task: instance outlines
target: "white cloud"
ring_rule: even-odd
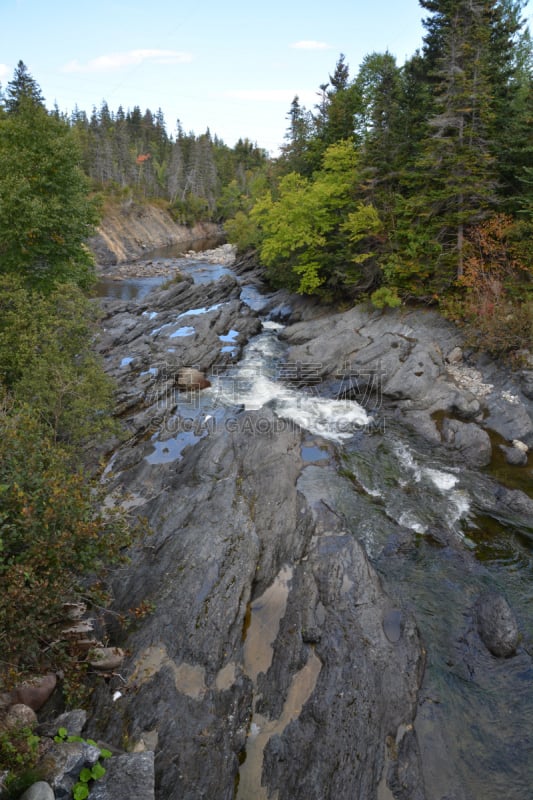
[[[192,62],[192,55],[185,52],[170,50],[146,49],[138,49],[130,51],[114,53],[103,55],[89,61],[85,64],[80,64],[76,59],[68,63],[63,67],[63,72],[101,72],[117,70],[127,67],[135,66],[147,61],[159,64],[176,64]]]
[[[293,49],[308,50],[324,50],[331,49],[331,47],[328,43],[312,40],[303,40],[291,44],[290,47]]]
[[[7,65],[3,64],[0,63],[0,81],[4,81],[9,77],[10,77],[12,71]]]

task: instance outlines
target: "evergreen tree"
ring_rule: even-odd
[[[7,111],[12,113],[18,111],[23,101],[28,101],[34,104],[44,107],[44,99],[40,88],[36,80],[32,77],[23,61],[19,60],[12,79],[7,85],[6,90],[5,103],[5,107]]]
[[[313,126],[311,135],[307,144],[307,173],[311,174],[314,170],[319,169],[326,149],[329,145],[345,140],[354,138],[355,117],[361,110],[361,99],[357,84],[349,81],[349,68],[345,61],[345,54],[340,54],[333,75],[329,75],[329,81],[320,85],[318,95],[319,101],[315,106],[315,113],[312,117]]]
[[[493,121],[492,104],[492,88],[489,80],[491,17],[495,5],[494,0],[419,0],[422,6],[434,12],[434,16],[425,22],[428,32],[426,46],[430,62],[435,64],[435,110],[429,120],[430,134],[423,144],[422,154],[417,163],[418,174],[425,182],[420,194],[421,214],[426,216],[434,237],[442,249],[439,284],[444,286],[463,272],[465,226],[479,221],[495,199],[495,169],[489,139]]]
[[[358,130],[362,146],[362,157],[361,166],[365,179],[365,190],[369,201],[376,205],[384,221],[389,222],[395,194],[399,189],[399,184],[405,156],[404,131],[402,125],[401,106],[403,89],[400,71],[393,56],[387,52],[383,54],[374,53],[365,57],[356,80],[363,102],[364,113],[358,114]]]
[[[60,282],[73,281],[85,286],[92,278],[92,258],[85,244],[97,220],[96,205],[88,196],[88,183],[79,166],[80,156],[75,137],[66,122],[48,114],[45,108],[32,97],[21,97],[15,113],[8,113],[0,121],[0,272],[21,274],[29,285],[48,291]]]
[[[311,115],[305,108],[300,105],[299,97],[295,96],[293,100],[287,117],[289,125],[285,134],[285,143],[281,149],[280,167],[282,173],[296,172],[306,175],[310,173],[309,156],[309,144],[313,123]]]
[[[326,120],[322,136],[324,141],[327,145],[344,140],[352,138],[354,134],[354,127],[355,115],[360,108],[361,100],[357,85],[349,83],[349,67],[345,62],[345,54],[340,54],[334,73],[329,76],[331,89],[327,93]]]
[[[498,190],[504,209],[515,213],[521,202],[523,169],[533,162],[533,51],[531,38],[522,15],[526,0],[501,0],[494,8],[491,20],[491,58],[489,66],[489,76],[493,90],[493,125],[491,133],[492,152],[497,161],[498,181]]]

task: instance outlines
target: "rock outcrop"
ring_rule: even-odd
[[[457,451],[458,461],[473,466],[483,466],[491,461],[491,446],[486,430],[495,432],[508,441],[519,440],[527,446],[533,442],[533,404],[509,375],[493,366],[490,383],[483,379],[480,371],[463,360],[460,331],[436,312],[430,310],[392,311],[373,311],[363,305],[342,313],[324,314],[290,324],[281,334],[289,346],[289,360],[299,363],[311,362],[332,391],[354,398],[370,408],[382,408],[384,401],[408,425],[430,441],[442,443]],[[450,418],[440,431],[436,419]],[[523,453],[527,448],[520,455],[520,464],[524,463]]]
[[[89,240],[89,246],[95,255],[97,263],[102,267],[115,265],[142,258],[149,252],[160,248],[183,243],[185,247],[196,240],[211,240],[220,238],[220,228],[213,223],[199,223],[191,228],[176,223],[167,211],[159,207],[148,205],[139,206],[131,202],[107,208],[96,235]]]
[[[397,635],[387,635],[387,621],[392,605],[361,546],[323,504],[307,497],[297,478],[305,469],[300,455],[301,431],[274,432],[274,418],[264,411],[243,414],[238,431],[219,431],[200,442],[181,462],[160,466],[157,495],[142,507],[154,532],[143,541],[130,566],[114,585],[117,611],[148,599],[156,609],[124,642],[133,655],[124,672],[127,682],[100,689],[89,732],[110,741],[139,742],[147,732],[157,733],[156,775],[159,798],[200,797],[234,798],[235,781],[241,781],[237,798],[264,797],[276,789],[280,800],[369,797],[384,771],[387,736],[395,739],[399,729],[412,723],[423,662],[417,631],[411,616],[405,614]],[[148,464],[136,473],[135,488],[138,493],[148,486]],[[113,703],[112,690],[122,690],[122,696]],[[259,413],[264,434],[257,436]]]

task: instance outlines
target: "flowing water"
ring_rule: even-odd
[[[301,387],[287,371],[286,350],[278,335],[281,326],[265,317],[262,332],[248,344],[239,363],[214,379],[211,388],[201,393],[200,405],[192,410],[185,396],[179,405],[174,419],[181,422],[175,436],[161,441],[156,433],[150,463],[180,459],[184,450],[222,423],[229,431],[243,409],[269,409],[264,425],[271,425],[271,413],[282,425],[297,425],[310,433],[301,450],[306,466],[299,480],[308,497],[314,494],[345,518],[347,525],[362,542],[396,605],[414,613],[428,657],[416,723],[423,759],[428,800],[526,800],[533,795],[533,669],[529,649],[533,627],[533,529],[509,512],[483,510],[494,493],[494,475],[450,466],[444,455],[415,437],[380,409],[364,408],[353,401],[321,397],[313,387]],[[487,588],[503,592],[517,616],[525,640],[514,659],[496,659],[481,644],[474,628],[472,610],[477,597]],[[269,639],[252,653],[254,637],[260,635],[263,613],[280,623],[289,577],[284,571],[251,611],[246,668],[253,680],[269,658]],[[309,696],[317,674],[311,663],[295,690],[294,709]],[[258,311],[265,303],[255,289],[244,286],[241,297]],[[258,767],[251,750],[242,776],[243,786]],[[518,473],[522,490],[531,486],[531,470]],[[184,324],[193,325],[194,315],[209,309],[196,309],[182,315]],[[401,619],[390,618],[388,635],[394,636]],[[198,282],[205,279],[204,265],[196,263]],[[338,468],[332,470],[331,448],[336,449]],[[221,346],[232,346],[232,331],[228,333]],[[284,725],[296,711],[288,708]]]

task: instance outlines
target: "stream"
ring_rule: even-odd
[[[264,314],[262,332],[250,340],[238,362],[221,369],[194,403],[183,392],[164,429],[151,434],[151,450],[144,458],[154,466],[183,459],[185,450],[218,428],[238,425],[242,409],[273,411],[280,426],[296,425],[308,432],[300,451],[305,464],[299,482],[307,497],[315,496],[344,518],[347,528],[362,542],[396,607],[412,612],[420,631],[427,659],[415,726],[419,741],[428,800],[526,800],[533,795],[533,661],[528,651],[533,623],[533,533],[506,511],[488,515],[481,511],[497,480],[490,469],[480,470],[452,467],[445,453],[416,437],[378,401],[364,403],[321,396],[319,384],[299,382],[297,374],[287,374],[287,347],[279,335],[284,325]],[[471,613],[477,597],[488,588],[503,593],[515,613],[525,639],[513,659],[494,658],[479,641]],[[244,666],[257,691],[257,675],[269,665],[268,624],[280,624],[291,570],[285,568],[265,594],[251,605]],[[267,722],[256,712],[240,778],[238,800],[266,797],[259,788],[263,739],[281,723]],[[149,301],[151,288],[161,280],[145,278],[100,283],[99,295]],[[282,716],[284,726],[310,696],[317,677],[316,663],[310,661]],[[186,266],[196,283],[207,283],[232,272],[226,267],[194,261]],[[209,306],[184,312],[167,333],[170,340],[193,334],[195,317],[209,312]],[[260,314],[267,301],[253,286],[242,285],[241,299]],[[531,495],[531,469],[518,469],[509,479]],[[235,333],[230,330],[220,338],[221,352],[233,352]],[[390,618],[387,636],[400,636],[402,621],[400,613]],[[275,622],[261,621],[266,609]],[[393,796],[385,789],[382,798]]]

